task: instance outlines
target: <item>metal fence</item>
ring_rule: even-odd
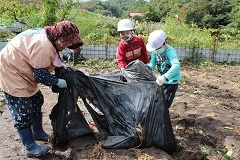
[[[206,48],[202,48],[196,49],[198,48],[193,49],[180,47],[174,47],[177,53],[180,60],[182,60],[187,57],[196,59],[209,60],[215,62],[219,62],[236,63],[240,63],[240,50],[214,50]],[[88,58],[93,58],[110,59],[114,59],[116,56],[116,52],[117,46],[111,45],[105,45],[107,46],[101,45],[91,45],[87,46],[83,46],[83,50],[82,51],[83,57]],[[0,50],[8,43],[6,42],[0,42]]]
[[[240,63],[240,50],[214,50],[206,48],[192,49],[179,47],[175,47],[175,48],[180,60],[182,60],[187,57],[190,57],[194,59],[198,58],[199,59],[208,60],[214,62],[218,62],[235,63]]]
[[[219,62],[236,63],[240,63],[240,50],[213,50],[206,48],[193,49],[178,47],[174,47],[177,53],[180,60],[182,60],[187,57],[196,58],[196,59],[201,58],[199,59],[207,60],[215,62]],[[88,46],[84,46],[82,52],[83,56],[86,58],[95,58],[110,59],[114,59],[116,56],[116,50],[117,46],[112,45],[104,46],[94,45],[90,45]]]

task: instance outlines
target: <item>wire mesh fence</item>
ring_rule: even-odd
[[[116,58],[116,54],[117,46],[111,45],[102,46],[96,45],[91,45],[87,46],[83,46],[83,50],[81,52],[85,58],[97,58],[108,59],[112,59]]]
[[[194,48],[194,49],[179,47],[175,47],[175,49],[178,55],[180,60],[182,60],[185,58],[190,57],[196,59],[207,60],[215,62],[237,63],[240,63],[240,50],[214,50],[206,48]],[[117,46],[111,45],[102,46],[96,45],[91,45],[87,46],[84,46],[82,52],[82,53],[85,58],[95,58],[108,59],[112,59],[116,58],[116,52]]]
[[[240,50],[214,50],[206,48],[199,48],[191,49],[187,48],[175,47],[175,48],[180,60],[183,60],[184,58],[189,57],[193,58],[193,61],[196,61],[196,59],[206,60],[214,62],[218,62],[235,63],[240,63]]]
[[[200,59],[203,60],[208,60],[214,62],[236,63],[240,64],[240,50],[214,50],[206,48],[194,48],[194,49],[179,47],[174,47],[177,53],[180,60],[183,60],[188,57],[189,58],[193,58],[193,61],[196,61]],[[113,45],[89,45],[87,46],[83,46],[82,54],[84,58],[93,58],[110,59],[114,59],[116,58],[116,54],[117,46]],[[8,43],[6,42],[0,42],[0,50]]]

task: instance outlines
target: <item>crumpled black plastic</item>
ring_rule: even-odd
[[[156,77],[141,61],[136,60],[128,65],[126,69],[122,71],[87,76],[80,71],[73,68],[69,68],[61,70],[58,72],[57,76],[66,80],[68,84],[68,88],[59,94],[59,101],[65,101],[60,96],[64,96],[67,100],[62,106],[60,102],[58,102],[61,106],[58,112],[71,109],[77,106],[77,98],[80,96],[95,123],[100,135],[106,134],[106,138],[102,146],[104,148],[121,148],[144,147],[149,147],[154,146],[168,152],[174,151],[176,144],[175,138],[173,132],[168,110],[165,106],[164,98],[162,89],[155,83]],[[79,133],[78,137],[91,132],[85,132],[90,129],[87,127],[86,122],[82,120],[82,115],[80,119],[71,119],[79,124],[71,128],[73,130],[85,129],[84,132]],[[57,123],[61,124],[65,127],[69,120],[67,117],[62,116],[57,119],[51,118],[58,114],[57,113],[54,106],[50,117],[53,124]],[[69,135],[66,141],[77,137],[76,134],[73,138],[69,133],[70,131],[67,127],[61,135]],[[62,145],[59,140],[59,135],[54,137],[56,138],[56,145]],[[91,106],[98,108],[103,114],[103,115],[96,112]],[[54,134],[59,130],[59,127],[53,127]],[[143,139],[139,139],[139,135],[143,137]]]
[[[78,137],[83,136],[89,134],[93,134],[92,131],[89,126],[82,113],[77,104],[77,94],[73,92],[70,88],[68,89],[60,89],[55,86],[54,86],[52,90],[59,93],[58,100],[57,104],[54,106],[49,117],[50,117],[52,126],[53,128],[53,133],[51,138],[51,142],[53,146],[58,146],[62,147],[67,145],[70,141]],[[68,80],[74,79],[74,72],[69,72],[71,75]]]

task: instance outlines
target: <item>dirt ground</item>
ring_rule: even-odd
[[[87,136],[76,139],[69,143],[68,147],[64,148],[52,148],[49,153],[38,159],[50,160],[64,159],[66,160],[89,159],[137,159],[152,160],[156,159],[167,160],[231,160],[240,160],[240,73],[239,66],[220,66],[206,65],[205,69],[198,69],[182,68],[183,79],[179,86],[178,90],[170,111],[170,115],[173,129],[177,142],[177,150],[170,155],[165,152],[153,147],[141,149],[137,148],[127,149],[105,149],[101,148],[101,143],[91,136]],[[13,123],[10,114],[5,105],[2,95],[0,95],[1,100],[0,113],[0,124],[1,128],[0,135],[0,159],[7,160],[18,160],[27,159],[24,154],[24,150],[16,131],[13,127]],[[45,99],[44,105],[42,109],[44,117],[44,127],[47,132],[51,134],[52,130],[51,123],[49,117],[50,112],[57,101],[57,94],[51,92],[51,89],[47,87],[42,87],[42,91],[44,95]],[[27,158],[30,159],[37,159],[39,158]],[[86,71],[90,71],[88,68]]]

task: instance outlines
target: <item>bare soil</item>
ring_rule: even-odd
[[[101,141],[97,141],[96,137],[90,136],[86,136],[73,140],[66,148],[52,148],[48,154],[38,158],[26,158],[23,147],[18,136],[16,131],[13,126],[13,122],[9,112],[3,100],[1,100],[0,113],[0,124],[1,128],[0,135],[0,159],[7,160],[37,159],[52,160],[62,159],[66,160],[89,159],[137,159],[152,160],[156,159],[167,160],[228,160],[232,159],[236,160],[240,160],[240,73],[239,66],[226,66],[206,65],[205,68],[199,69],[182,68],[183,79],[179,86],[178,90],[170,111],[170,115],[173,129],[177,142],[177,150],[170,155],[163,151],[154,147],[141,149],[137,148],[127,149],[105,149],[101,148]],[[51,89],[43,86],[42,89],[45,99],[44,105],[42,109],[43,115],[43,124],[46,131],[51,134],[52,132],[51,122],[49,118],[49,115],[53,107],[57,102],[57,94],[51,92]],[[91,73],[94,67],[90,69],[85,68],[85,71]],[[101,71],[102,72],[114,70],[110,68]],[[96,67],[94,71],[100,71]],[[36,142],[42,144],[44,142]],[[2,99],[2,94],[0,97]]]

